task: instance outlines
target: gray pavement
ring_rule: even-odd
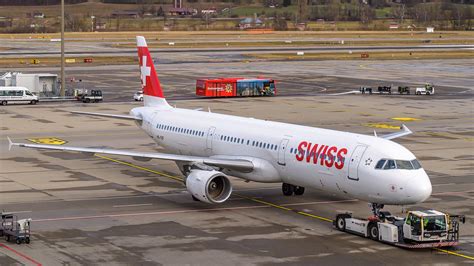
[[[33,242],[29,245],[5,244],[28,257],[45,265],[76,264],[151,264],[208,264],[212,265],[271,264],[325,265],[412,264],[414,260],[429,264],[445,264],[452,265],[473,263],[469,259],[436,251],[408,251],[335,231],[328,222],[296,214],[300,211],[331,219],[338,212],[349,210],[360,216],[369,215],[367,203],[331,195],[325,192],[311,189],[302,197],[283,197],[278,184],[246,183],[238,179],[232,179],[236,191],[229,201],[220,205],[208,205],[193,201],[181,183],[164,175],[180,175],[174,163],[159,161],[141,162],[125,157],[102,158],[73,153],[16,149],[8,151],[6,135],[23,142],[31,138],[56,137],[67,141],[69,145],[84,146],[100,146],[145,151],[160,150],[133,123],[72,115],[67,111],[75,110],[117,113],[124,113],[137,104],[123,103],[107,103],[92,105],[65,103],[31,106],[25,105],[7,106],[1,108],[0,209],[19,212],[19,217],[33,217]],[[474,211],[472,204],[474,192],[472,159],[474,155],[473,138],[472,98],[462,99],[413,99],[408,101],[403,97],[391,97],[354,95],[332,96],[318,96],[193,100],[175,102],[182,108],[210,107],[214,112],[226,113],[369,134],[374,128],[367,127],[367,123],[400,124],[393,117],[414,117],[422,120],[407,123],[415,134],[399,140],[416,154],[429,174],[433,184],[433,196],[424,203],[404,208],[432,208],[468,216],[468,221],[462,228],[462,244],[452,252],[474,257]],[[0,260],[3,264],[32,262],[0,246]],[[293,209],[293,211],[279,209],[248,199],[248,197]],[[401,214],[402,208],[393,206],[386,209]]]

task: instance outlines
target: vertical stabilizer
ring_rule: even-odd
[[[153,60],[148,49],[146,41],[143,36],[136,36],[137,43],[137,47],[139,60],[139,64],[141,76],[141,82],[144,95],[144,106],[160,106],[164,105],[169,106],[164,96],[159,79],[154,66]]]

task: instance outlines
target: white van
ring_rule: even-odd
[[[27,88],[21,87],[0,87],[0,104],[2,105],[6,105],[9,103],[22,103],[26,102],[30,104],[36,104],[38,101],[38,96],[35,95],[30,92]]]

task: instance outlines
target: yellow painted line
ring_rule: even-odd
[[[270,206],[280,209],[288,211],[292,211],[292,209],[275,204],[261,200],[245,196],[238,194],[234,194],[236,195],[242,198],[243,198],[259,203]]]
[[[38,144],[58,145],[63,145],[67,143],[67,141],[54,137],[46,137],[42,138],[32,138],[26,139],[29,141]]]
[[[323,217],[311,214],[301,211],[294,211],[293,209],[261,200],[245,196],[238,194],[234,195],[259,203],[276,208],[288,211],[293,211],[298,214],[312,218],[318,219],[327,222],[333,222],[333,220]],[[131,167],[148,172],[154,173],[163,176],[179,181],[183,182],[183,179],[179,177],[170,175],[157,171],[147,168],[135,165],[134,164],[118,160],[105,156],[95,154],[96,157],[100,158],[114,162]],[[459,253],[442,249],[436,248],[433,249],[449,254],[465,258],[470,260],[474,260],[474,257],[469,256]]]
[[[311,214],[304,212],[300,211],[296,213],[298,213],[298,214],[306,216],[317,219],[328,222],[333,222],[333,220],[323,217]]]
[[[292,211],[298,214],[317,219],[328,222],[332,222],[332,220],[327,218],[311,214],[301,211],[296,211],[290,208],[275,204],[269,202],[254,198],[245,196],[238,194],[233,194],[235,195],[252,201],[279,209],[287,211]],[[118,160],[105,156],[96,154],[95,156],[102,159],[108,160],[114,162],[131,167],[148,172],[149,172],[170,178],[179,181],[184,181],[184,179],[179,177],[170,175],[157,171],[130,163]]]
[[[378,123],[367,123],[363,125],[365,126],[375,128],[389,129],[400,130],[400,126],[396,126],[388,124]]]
[[[407,122],[418,121],[422,120],[418,118],[406,117],[393,117],[395,118],[390,118],[393,120]]]
[[[323,217],[311,214],[301,211],[296,211],[290,208],[289,208],[262,200],[249,197],[238,194],[234,194],[236,195],[242,198],[243,198],[259,203],[276,208],[288,211],[293,211],[298,214],[309,217],[317,219],[328,222],[333,222],[333,220]]]
[[[185,179],[176,176],[168,175],[168,174],[157,171],[147,168],[143,167],[130,163],[118,160],[105,156],[96,154],[95,156],[102,159],[108,160],[114,162],[131,167],[148,172],[149,172],[163,176],[179,181],[183,182],[184,180]]]
[[[448,254],[457,256],[471,260],[474,260],[474,257],[470,256],[455,252],[442,249],[438,248],[434,248],[435,250],[446,253]]]
[[[320,220],[327,222],[333,222],[333,220],[301,211],[296,211],[290,208],[275,204],[269,202],[254,198],[241,195],[235,193],[234,195],[262,204],[283,210],[288,211],[292,211],[300,215]],[[178,177],[167,174],[157,171],[144,167],[139,166],[134,164],[118,160],[105,156],[95,154],[96,157],[100,158],[114,162],[131,167],[148,172],[149,172],[170,178],[182,182],[183,178]],[[447,253],[453,255],[465,258],[470,260],[474,260],[474,257],[473,257],[455,252],[441,249],[437,248],[433,248],[436,250]]]

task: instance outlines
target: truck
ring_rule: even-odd
[[[432,84],[427,83],[424,87],[417,87],[415,91],[416,96],[417,95],[421,95],[423,94],[427,95],[431,95],[434,94],[434,86]]]
[[[332,224],[340,231],[347,232],[399,247],[412,249],[417,248],[429,248],[455,246],[459,244],[459,227],[461,222],[465,224],[465,216],[459,215],[451,215],[435,210],[418,210],[408,212],[405,218],[401,217],[393,216],[388,212],[380,211],[379,215],[375,215],[366,219],[354,218],[351,213],[346,213],[338,214]]]
[[[385,92],[389,92],[387,93],[391,94],[391,86],[378,86],[378,92],[381,94]]]
[[[198,79],[196,82],[196,95],[208,97],[235,97],[258,96],[272,96],[276,95],[276,88],[274,79],[256,78],[216,78],[214,79]]]
[[[404,94],[404,93],[408,95],[410,94],[410,88],[407,86],[398,86],[398,90],[399,94]]]
[[[30,229],[31,225],[31,218],[23,219],[18,219],[18,217],[12,213],[0,212],[0,219],[1,217],[0,226],[0,237],[3,236],[7,242],[11,241],[15,242],[19,245],[23,243],[29,244],[31,237]]]
[[[361,86],[359,89],[359,91],[363,94],[365,94],[367,92],[370,94],[372,94],[372,89],[371,87]]]
[[[74,91],[74,95],[76,99],[76,100],[81,101],[84,103],[96,102],[100,102],[103,100],[102,91],[100,90],[90,90],[90,92],[86,89],[75,89]]]

